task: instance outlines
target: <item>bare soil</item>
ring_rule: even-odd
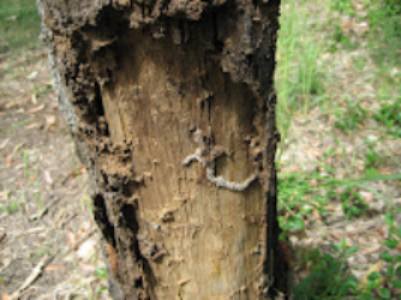
[[[65,124],[59,116],[57,98],[52,89],[47,63],[47,54],[43,51],[35,51],[20,57],[0,57],[0,299],[107,299],[105,269],[102,263],[101,252],[97,245],[99,237],[90,213],[90,203],[87,191],[87,175],[74,153],[74,147]]]

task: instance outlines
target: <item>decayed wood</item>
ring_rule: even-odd
[[[142,1],[40,0],[39,5],[43,21],[44,35],[50,46],[50,58],[61,107],[70,125],[80,155],[91,173],[93,196],[94,216],[104,236],[104,246],[113,284],[111,290],[116,299],[267,299],[273,296],[282,285],[281,264],[277,249],[276,189],[274,159],[278,136],[275,126],[275,95],[272,83],[279,1],[234,1],[164,0]]]

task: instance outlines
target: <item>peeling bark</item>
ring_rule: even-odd
[[[280,259],[276,210],[276,177],[274,159],[278,135],[275,125],[275,95],[273,85],[274,59],[279,8],[279,1],[173,0],[112,1],[100,0],[39,0],[38,5],[42,16],[44,37],[49,45],[50,59],[61,108],[69,123],[81,157],[91,174],[93,195],[94,217],[104,237],[104,247],[112,282],[111,292],[115,299],[271,299],[285,287],[284,264]]]

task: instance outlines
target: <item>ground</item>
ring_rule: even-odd
[[[74,147],[65,124],[59,115],[56,96],[52,90],[47,63],[47,56],[44,50],[36,49],[17,58],[0,57],[1,78],[0,83],[0,156],[0,294],[5,299],[19,289],[39,264],[44,266],[37,279],[19,293],[22,299],[71,299],[76,296],[80,299],[107,299],[106,286],[106,272],[101,259],[101,252],[97,245],[99,237],[90,212],[90,201],[88,197],[86,172],[76,157]]]
[[[284,0],[281,21],[282,26],[278,47],[278,67],[276,84],[278,92],[278,124],[283,138],[278,153],[280,217],[283,244],[290,244],[289,258],[293,271],[295,299],[398,299],[401,293],[401,228],[401,58],[399,8],[396,1],[344,0],[306,1]],[[0,63],[0,298],[9,299],[17,294],[23,299],[107,299],[107,275],[98,246],[99,237],[91,215],[86,172],[76,157],[74,147],[63,119],[59,116],[56,97],[52,89],[45,48],[31,43],[23,43],[13,35],[3,34],[9,26],[25,33],[36,20],[29,18],[25,29],[15,23],[27,16],[6,10],[0,3]],[[28,0],[7,1],[3,3],[32,3]],[[386,3],[385,10],[378,3]]]

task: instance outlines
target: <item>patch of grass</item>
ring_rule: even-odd
[[[0,204],[0,212],[7,213],[5,214],[11,215],[15,214],[20,211],[21,207],[20,203],[17,199],[13,199],[11,200],[5,204]]]
[[[401,245],[401,224],[397,223],[395,215],[401,213],[399,209],[396,211],[387,213],[385,217],[388,230],[388,235],[383,244],[383,249],[380,255],[380,261],[382,265],[380,269],[372,271],[367,277],[366,281],[362,283],[360,300],[377,300],[401,299],[401,255],[399,249]]]
[[[366,213],[369,207],[361,196],[358,189],[354,188],[347,188],[339,194],[339,198],[341,201],[342,209],[345,216],[349,219],[356,218],[360,217]]]
[[[358,193],[359,189],[373,181],[397,181],[401,180],[401,174],[383,175],[379,173],[374,169],[370,169],[362,178],[351,178],[337,179],[333,178],[331,174],[323,175],[317,172],[307,173],[296,173],[280,174],[278,182],[279,210],[279,221],[282,232],[282,238],[286,238],[289,234],[299,233],[303,231],[310,220],[312,215],[318,215],[324,219],[327,214],[327,206],[330,201],[341,201],[343,212],[349,218],[354,218],[359,217],[367,212],[368,206]]]
[[[332,53],[341,49],[350,50],[355,50],[358,46],[358,42],[350,33],[345,31],[341,22],[340,16],[354,19],[356,17],[356,13],[352,0],[330,0],[330,17],[327,21],[327,28],[330,33],[327,42],[329,46],[328,48]]]
[[[32,174],[31,169],[31,161],[30,154],[28,150],[23,150],[22,153],[23,171],[24,176],[25,178],[29,178],[31,175]]]
[[[321,178],[317,173],[310,174],[292,173],[279,177],[278,187],[279,195],[279,209],[280,215],[279,220],[284,236],[291,233],[302,232],[305,228],[305,223],[314,211],[323,216],[325,213],[325,206],[327,203],[327,196],[318,192],[315,187]]]
[[[330,43],[329,49],[333,52],[334,52],[340,49],[352,50],[357,48],[357,44],[351,37],[344,33],[344,32],[339,24],[334,24],[332,33],[332,37]]]
[[[366,0],[366,4],[368,8],[368,20],[371,27],[369,42],[370,42],[370,49],[377,62],[387,64],[392,66],[401,64],[400,58],[401,52],[401,2],[398,0]]]
[[[341,300],[346,299],[346,297],[355,293],[358,283],[357,279],[349,272],[345,259],[345,254],[341,253],[335,255],[327,253],[324,253],[318,250],[312,250],[303,258],[309,266],[309,270],[308,275],[295,286],[293,292],[294,300]]]
[[[364,70],[366,66],[367,62],[366,58],[362,56],[358,56],[353,59],[353,64],[356,70],[360,72]]]
[[[355,14],[355,10],[353,4],[354,3],[350,0],[331,0],[330,3],[330,7],[333,11],[350,16],[354,16]]]
[[[362,107],[358,101],[347,100],[346,107],[342,109],[338,109],[335,113],[336,120],[334,126],[344,132],[348,133],[358,128],[365,120],[368,116],[368,112]]]
[[[96,277],[101,280],[107,280],[108,278],[108,271],[106,267],[98,267],[97,269],[96,267],[95,273]]]
[[[288,0],[283,2],[282,14],[280,20],[281,27],[277,44],[277,57],[276,86],[278,98],[277,115],[277,119],[278,127],[284,140],[291,122],[291,118],[295,111],[299,110],[306,111],[324,98],[324,88],[323,81],[324,73],[317,64],[322,53],[322,46],[310,35],[306,34],[313,25],[306,21],[311,19],[307,14],[307,9],[294,0]]]
[[[388,232],[387,238],[383,240],[383,249],[378,260],[372,265],[371,270],[363,280],[359,281],[350,273],[346,261],[349,256],[356,254],[359,250],[357,247],[351,246],[344,240],[332,246],[332,249],[328,253],[315,249],[297,249],[297,267],[308,272],[295,286],[293,290],[293,295],[295,300],[337,300],[347,299],[368,300],[382,300],[399,299],[401,296],[401,255],[399,251],[401,244],[401,224],[397,223],[396,215],[400,213],[400,209],[387,213],[385,218]]]
[[[383,104],[379,110],[374,115],[374,119],[385,127],[389,134],[397,138],[401,138],[401,97],[395,101],[391,103],[387,103]]]
[[[306,114],[311,107],[329,105],[335,115],[335,127],[349,135],[358,134],[356,130],[365,126],[373,130],[365,120],[372,118],[385,127],[389,134],[397,138],[401,136],[401,0],[357,0],[303,1],[285,0],[282,7],[281,30],[278,43],[276,87],[278,92],[278,126],[285,140],[288,129],[295,114]],[[364,216],[370,208],[361,191],[371,190],[373,181],[393,181],[396,185],[401,179],[401,174],[384,175],[380,173],[382,164],[390,164],[371,141],[362,153],[354,154],[356,158],[364,157],[364,170],[360,178],[338,178],[335,154],[327,153],[328,159],[319,165],[319,172],[279,174],[279,221],[283,231],[283,239],[293,234],[298,236],[316,220],[325,221],[325,216],[331,212],[333,201],[340,206],[348,219]],[[322,300],[345,299],[367,300],[380,299],[401,299],[401,256],[399,252],[401,245],[401,225],[396,223],[397,211],[387,216],[388,236],[383,239],[381,256],[374,263],[364,280],[359,281],[347,270],[346,257],[359,251],[341,241],[329,254],[318,251],[308,252],[302,259],[309,274],[295,286],[294,299]],[[328,82],[329,76],[320,76],[326,70],[318,62],[322,55],[340,59],[352,58],[339,63],[346,73],[333,75],[333,80],[338,75],[347,77],[352,91],[340,89],[336,82]],[[358,99],[349,99],[343,103],[335,103],[334,99],[345,99],[356,92],[363,96],[366,102],[377,100],[381,106],[376,112],[370,110],[374,105],[362,106]],[[326,20],[323,29],[314,27],[315,13],[313,6],[318,6],[319,17]],[[365,72],[360,77],[370,86],[361,88],[353,83],[353,79],[359,76],[358,72]],[[377,136],[383,132],[379,131],[372,134],[381,141],[389,136]],[[350,174],[353,170],[351,165],[345,167],[345,174]],[[349,50],[354,50],[350,56],[346,57]],[[326,95],[331,90],[335,96]],[[341,53],[329,53],[341,49]],[[331,98],[333,102],[324,101]]]
[[[359,281],[349,272],[345,259],[359,251],[356,247],[349,246],[344,240],[333,246],[333,250],[327,253],[316,250],[304,252],[297,250],[297,266],[308,271],[307,275],[293,288],[294,299],[305,300],[328,300],[339,299],[376,300],[397,299],[401,294],[401,255],[398,250],[401,245],[401,224],[397,223],[395,216],[401,212],[393,209],[385,216],[389,234],[383,242],[384,249],[375,265],[382,266],[377,270],[372,270],[368,275],[365,281]],[[388,180],[401,180],[401,174],[388,175],[384,176],[376,173],[369,174],[361,178],[351,179],[334,179],[330,176],[323,176],[315,171],[311,173],[292,173],[279,176],[279,198],[280,224],[283,230],[282,238],[286,239],[291,234],[302,232],[305,228],[312,213],[318,213],[324,215],[327,205],[331,201],[336,199],[340,200],[345,215],[349,218],[359,217],[367,212],[368,206],[359,194],[359,186],[365,185],[371,181]]]
[[[38,43],[38,38],[40,27],[39,19],[36,7],[36,3],[35,0],[0,0],[0,53],[15,51],[23,48],[36,46]]]
[[[373,170],[378,168],[383,162],[384,164],[384,159],[381,154],[377,151],[373,143],[366,143],[365,161],[365,170]]]

